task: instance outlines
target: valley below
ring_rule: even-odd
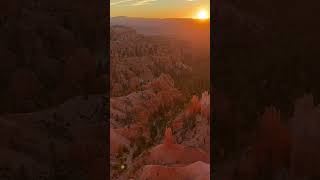
[[[173,38],[165,33],[143,33],[143,29],[121,24],[112,23],[111,19],[110,35],[111,39],[110,50],[111,57],[110,62],[110,84],[111,88],[110,109],[110,165],[111,179],[117,180],[136,179],[194,179],[198,180],[210,179],[210,59],[210,52],[207,45],[207,50],[201,47],[195,48],[192,40],[178,37]],[[207,53],[199,53],[199,48],[201,51]]]

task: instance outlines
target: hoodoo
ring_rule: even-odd
[[[171,146],[173,143],[172,132],[171,128],[166,128],[165,133],[164,140],[164,144],[167,146]]]

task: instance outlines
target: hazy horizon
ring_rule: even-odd
[[[110,18],[128,18],[143,19],[182,19],[180,20],[184,19],[188,19],[197,20],[196,18],[192,17],[164,17],[166,18],[160,17],[147,17],[131,16],[123,16],[119,15],[121,16],[110,16]],[[206,19],[206,21],[210,21],[210,17],[209,19]]]
[[[199,11],[204,10],[209,14],[210,10],[210,0],[152,0],[111,0],[110,3],[111,9],[110,13],[111,17],[124,16],[128,17],[141,18],[157,18],[161,19],[174,18],[187,18],[194,19],[197,15]]]

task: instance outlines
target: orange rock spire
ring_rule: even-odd
[[[164,144],[168,146],[169,146],[173,144],[172,132],[171,128],[166,128],[164,139]]]

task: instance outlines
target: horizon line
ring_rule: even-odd
[[[189,17],[171,17],[165,18],[149,17],[142,17],[126,16],[110,16],[110,18],[124,17],[125,18],[133,18],[148,19],[187,19],[194,20],[198,20],[200,19]],[[204,20],[209,21],[210,21],[210,18]]]

